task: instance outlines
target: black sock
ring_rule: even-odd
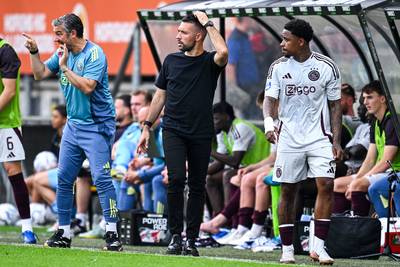
[[[15,201],[20,215],[21,219],[26,219],[30,218],[30,217],[29,195],[28,190],[22,173],[17,174],[12,176],[9,176],[9,180],[12,186],[14,194]]]

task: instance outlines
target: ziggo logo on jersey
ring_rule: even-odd
[[[285,86],[285,93],[287,96],[302,95],[302,94],[307,95],[311,93],[315,93],[316,91],[316,90],[315,86],[298,86],[291,84]]]

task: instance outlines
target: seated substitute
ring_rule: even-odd
[[[345,193],[347,199],[351,199],[351,208],[356,216],[367,216],[370,209],[370,202],[366,197],[369,186],[383,179],[387,176],[387,172],[390,166],[386,162],[391,161],[394,168],[398,169],[400,165],[399,141],[395,132],[392,115],[389,111],[387,105],[387,101],[379,81],[373,81],[365,86],[362,90],[365,105],[369,113],[375,117],[371,124],[370,135],[370,143],[366,158],[355,177],[343,177],[335,180],[335,192]]]
[[[250,122],[236,118],[234,114],[233,108],[229,103],[221,102],[213,105],[214,128],[217,134],[217,151],[212,151],[211,156],[216,160],[209,166],[208,173],[216,173],[212,170],[222,170],[226,164],[230,169],[225,170],[218,175],[208,175],[206,186],[208,195],[214,211],[218,210],[217,206],[224,206],[223,203],[227,203],[229,199],[231,187],[229,181],[231,177],[235,175],[240,167],[244,167],[258,162],[266,158],[269,153],[269,144],[262,131]],[[223,188],[223,194],[226,201],[221,202],[221,194],[218,188]]]

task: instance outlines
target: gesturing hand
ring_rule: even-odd
[[[25,33],[22,33],[22,36],[24,36],[26,40],[25,39],[25,43],[24,45],[29,51],[31,53],[38,51],[38,47],[36,42],[35,40],[31,38],[31,36]]]
[[[62,44],[57,50],[57,51],[59,58],[59,65],[61,70],[67,68],[68,52],[68,48],[67,50],[66,44]]]

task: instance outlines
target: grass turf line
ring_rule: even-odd
[[[168,267],[192,266],[207,267],[215,265],[219,267],[242,267],[279,266],[279,264],[269,263],[262,263],[247,261],[240,261],[205,258],[199,258],[180,256],[152,255],[146,254],[106,252],[77,249],[63,249],[47,248],[32,246],[0,245],[0,266],[15,267],[27,266],[31,267],[40,266],[47,266],[51,267],[62,266],[132,266],[159,267],[163,266]]]

